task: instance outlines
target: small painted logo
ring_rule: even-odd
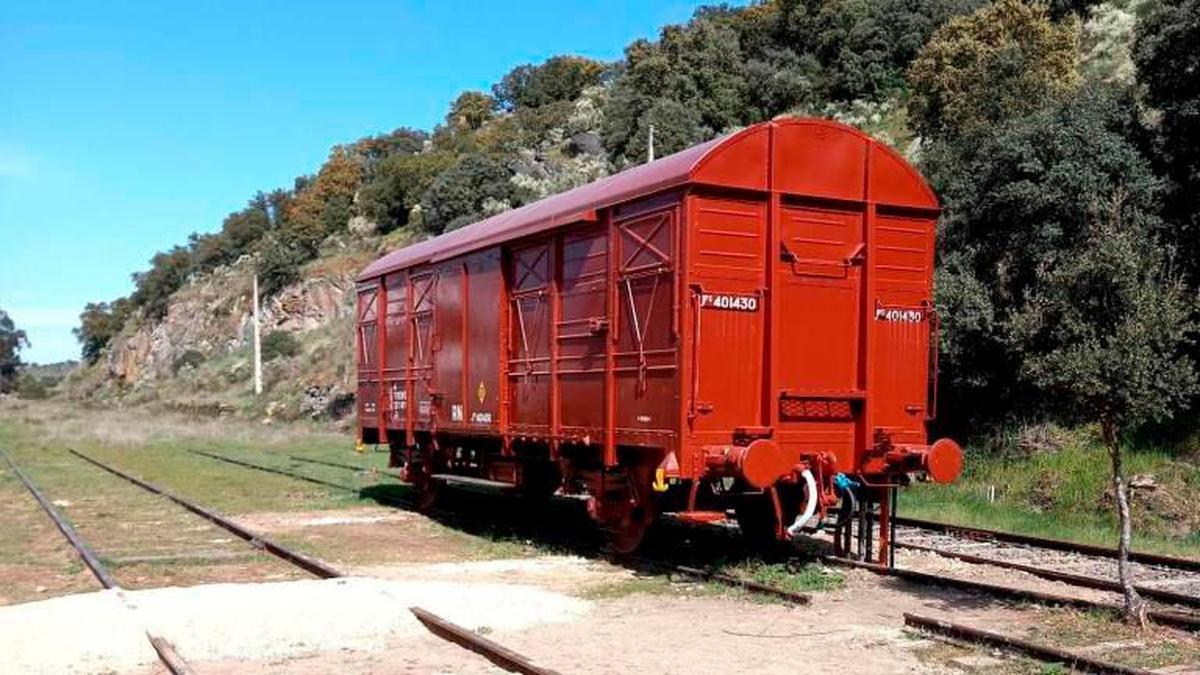
[[[757,312],[759,305],[759,298],[754,295],[719,294],[702,293],[700,297],[700,307],[734,311]]]
[[[481,404],[486,400],[487,390],[483,381],[480,381],[476,392],[478,400]]]

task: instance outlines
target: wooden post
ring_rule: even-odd
[[[253,346],[254,368],[254,391],[256,396],[261,395],[262,391],[262,371],[260,325],[260,309],[257,271],[253,278],[252,288],[253,298]]]

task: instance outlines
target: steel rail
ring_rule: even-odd
[[[906,625],[950,638],[983,644],[1021,653],[1042,661],[1062,664],[1071,670],[1109,675],[1151,675],[1152,671],[1126,666],[1084,656],[1055,647],[947,621],[905,612],[903,616]]]
[[[301,475],[274,468],[256,464],[242,460],[204,451],[187,448],[187,452],[227,463],[285,476],[328,487],[357,492],[355,488],[341,484]]]
[[[326,481],[281,469],[267,466],[247,461],[235,459],[212,453],[188,449],[189,452],[242,467],[291,478],[338,489],[360,495],[362,491],[354,487]],[[370,499],[382,504],[409,509],[415,508],[415,504],[411,501],[396,497],[391,497],[379,495],[372,495]]]
[[[1120,593],[1124,590],[1118,582],[1107,579],[1049,569],[1027,564],[956,552],[938,548],[906,543],[898,543],[895,547],[914,551],[932,553],[942,557],[958,560],[972,564],[986,565],[1023,572],[1049,580],[1062,582],[1077,586]],[[1168,603],[1193,607],[1200,607],[1200,596],[1189,595],[1135,584],[1134,589],[1145,597]]]
[[[255,547],[264,549],[275,556],[307,571],[320,578],[333,578],[345,576],[342,572],[316,559],[288,548],[266,537],[252,531],[222,515],[179,496],[170,491],[104,463],[74,449],[68,449],[69,452],[101,469],[126,480],[148,491],[163,497],[202,517],[220,527],[245,540]]]
[[[337,468],[341,468],[365,473],[374,472],[392,477],[399,478],[395,473],[373,467],[361,467],[337,462],[307,458],[294,455],[287,455],[289,459],[301,462]]]
[[[107,568],[72,526],[25,473],[21,470],[6,452],[0,451],[11,470],[24,485],[69,543],[82,561],[104,588],[108,589],[120,587],[118,583]]]
[[[940,586],[988,594],[997,597],[1049,605],[1067,606],[1082,609],[1120,612],[1121,607],[1115,604],[1088,600],[1081,598],[957,578],[937,575],[920,571],[831,557],[826,557],[826,561],[831,564],[866,570],[882,576],[888,576],[923,585]],[[1200,630],[1200,616],[1159,610],[1147,611],[1147,617],[1160,624],[1191,630]]]
[[[123,590],[111,573],[94,552],[73,527],[27,475],[23,472],[6,452],[0,450],[0,454],[17,477],[24,485],[67,540],[79,557],[103,587],[119,593]],[[192,675],[193,671],[177,652],[172,644],[163,638],[152,634],[143,627],[143,631],[159,659],[172,675]],[[126,607],[131,611],[135,611],[126,601]]]
[[[811,596],[747,580],[743,580],[726,574],[670,563],[665,563],[643,558],[624,557],[627,560],[657,567],[665,571],[673,571],[685,576],[700,578],[735,587],[751,592],[775,597],[798,604],[808,604],[811,600]],[[188,451],[243,467],[311,482],[316,481],[328,486],[337,488],[350,492],[359,493],[358,489],[333,483],[325,483],[311,477],[251,462],[229,458],[216,454],[193,450]],[[411,510],[415,508],[415,502],[397,498],[371,497],[381,503]],[[458,515],[445,511],[439,511],[442,515],[456,517]],[[325,462],[316,463],[333,464]]]
[[[409,608],[411,613],[428,629],[437,636],[466,648],[479,654],[504,670],[529,675],[558,675],[557,671],[536,665],[527,658],[463,627],[455,624],[419,607],[414,606]]]
[[[987,529],[961,526],[943,522],[900,516],[895,516],[891,519],[893,524],[956,535],[969,539],[984,540],[989,539],[1011,543],[1023,544],[1048,549],[1079,553],[1100,557],[1115,558],[1119,555],[1117,550],[1113,548]],[[1167,555],[1130,551],[1129,560],[1145,564],[1167,567],[1190,571],[1200,571],[1200,560]]]

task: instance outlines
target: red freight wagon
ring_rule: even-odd
[[[619,551],[634,548],[657,513],[671,511],[684,520],[712,522],[732,508],[747,535],[785,537],[836,521],[838,549],[848,551],[851,519],[860,518],[859,556],[870,556],[872,513],[880,519],[880,559],[885,557],[896,488],[914,473],[949,482],[961,471],[962,451],[950,439],[928,444],[925,427],[935,408],[936,318],[931,302],[937,198],[917,172],[893,151],[852,128],[824,120],[782,119],[758,125],[391,253],[364,269],[358,283],[358,411],[362,441],[391,444],[393,462],[430,502],[438,484],[583,497]]]

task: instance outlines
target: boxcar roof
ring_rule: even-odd
[[[855,143],[880,149],[886,163],[898,169],[907,197],[896,202],[937,209],[937,199],[917,172],[892,151],[855,129],[833,121],[787,119],[761,123],[590,183],[490,217],[467,226],[396,250],[374,261],[359,274],[358,281],[365,281],[394,271],[441,260],[571,223],[593,219],[595,210],[692,182],[705,182],[750,189],[768,189],[768,129],[772,127],[813,130],[823,135],[830,131]],[[732,161],[706,162],[716,155],[728,156]],[[814,150],[814,146],[802,146],[795,150]],[[814,167],[819,174],[825,172],[825,167]]]

